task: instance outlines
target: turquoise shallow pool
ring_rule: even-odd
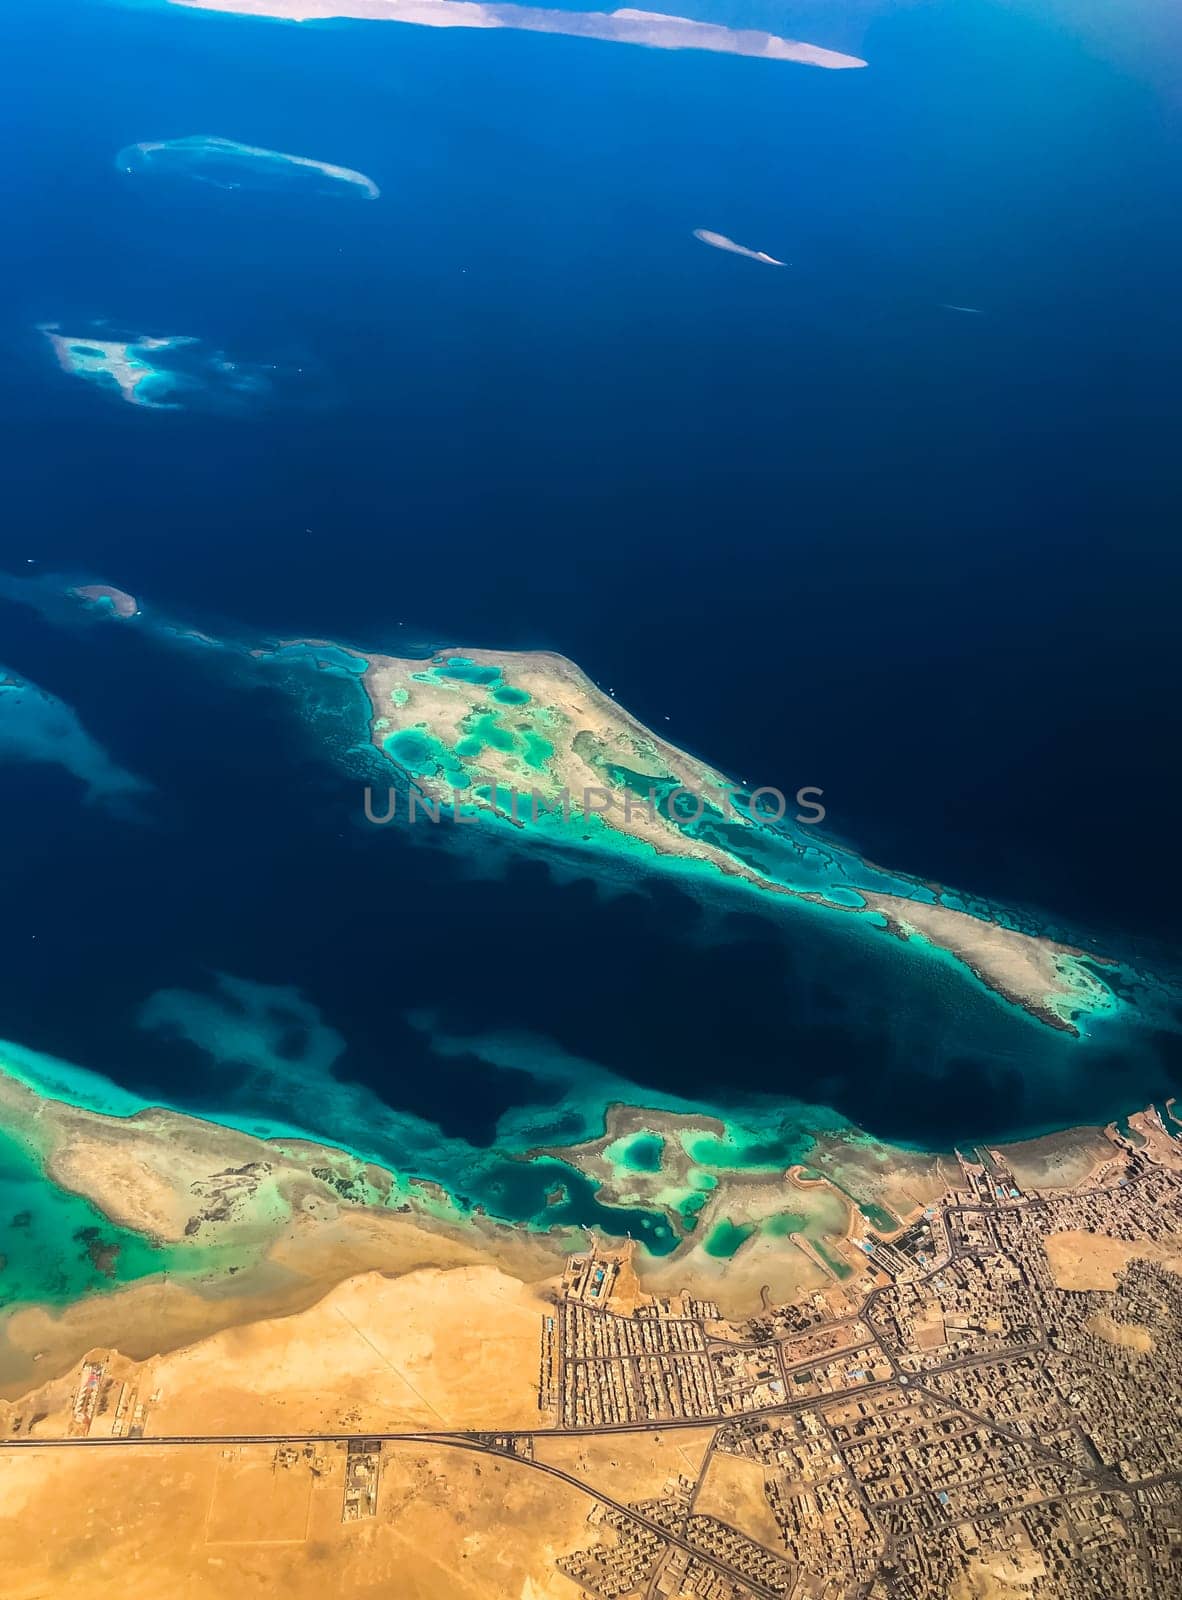
[[[165,1271],[197,1265],[193,1252],[157,1247],[137,1234],[113,1224],[85,1200],[65,1192],[46,1180],[26,1148],[11,1136],[0,1131],[0,1310],[31,1301],[63,1306],[85,1295]]]

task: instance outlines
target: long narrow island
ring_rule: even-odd
[[[468,649],[440,652],[429,661],[368,654],[363,682],[373,710],[373,742],[421,792],[459,817],[476,812],[546,841],[617,851],[710,875],[720,873],[757,891],[821,912],[862,918],[879,931],[947,953],[993,990],[1052,1028],[1075,1033],[1080,1017],[1112,1009],[1114,997],[1101,976],[1103,961],[1069,945],[1027,933],[965,908],[962,897],[872,865],[817,833],[818,791],[805,789],[790,797],[773,788],[750,791],[645,727],[566,658],[550,652],[506,652]]]
[[[558,9],[474,0],[171,0],[176,4],[202,9],[298,21],[326,20],[335,18],[394,22],[434,28],[512,29],[642,45],[666,50],[691,49],[797,63],[830,69],[849,69],[867,65],[859,58],[757,30],[733,28],[647,10],[623,8],[610,13]]]

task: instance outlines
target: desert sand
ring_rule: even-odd
[[[1151,1240],[1123,1240],[1100,1234],[1065,1231],[1049,1235],[1044,1243],[1053,1278],[1058,1287],[1071,1290],[1111,1291],[1116,1287],[1118,1277],[1133,1259],[1142,1259],[1157,1262],[1175,1271],[1182,1270],[1182,1250],[1174,1246],[1166,1247]]]
[[[279,1466],[272,1446],[203,1447],[97,1457],[95,1452],[28,1452],[0,1457],[0,1557],[6,1600],[44,1600],[68,1592],[82,1600],[156,1600],[163,1594],[186,1600],[226,1600],[227,1595],[284,1596],[291,1600],[321,1600],[326,1593],[371,1600],[575,1600],[577,1590],[555,1567],[556,1557],[588,1540],[587,1518],[594,1502],[574,1487],[510,1459],[494,1463],[457,1449],[391,1444],[383,1453],[378,1511],[373,1521],[346,1524],[340,1516],[346,1454],[333,1445]]]
[[[303,1310],[226,1327],[181,1347],[137,1361],[129,1358],[125,1341],[114,1348],[112,1371],[151,1401],[151,1432],[173,1436],[244,1433],[447,1430],[539,1426],[538,1357],[541,1318],[553,1305],[542,1293],[488,1264],[446,1268],[416,1268],[396,1277],[371,1271],[341,1282]],[[23,1432],[57,1437],[67,1433],[73,1369],[0,1408],[4,1421],[40,1414],[43,1422]]]

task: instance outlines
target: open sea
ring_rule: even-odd
[[[141,787],[112,804],[59,764],[6,761],[1,792],[0,1038],[103,1075],[112,1108],[158,1101],[256,1127],[305,1129],[449,1185],[462,1200],[523,1221],[542,1213],[553,1173],[497,1154],[594,1134],[610,1100],[711,1112],[774,1135],[779,1160],[808,1127],[851,1123],[925,1148],[1110,1118],[1182,1085],[1178,998],[1179,362],[1182,357],[1182,50],[1166,4],[748,5],[695,12],[865,56],[864,72],[520,34],[355,23],[290,25],[175,8],[49,0],[0,13],[6,238],[0,260],[0,449],[5,460],[0,565],[12,578],[114,583],[140,597],[143,619],[64,625],[12,597],[0,600],[0,662],[70,706],[94,746]],[[247,646],[307,636],[403,654],[449,644],[562,651],[659,733],[754,785],[822,787],[831,831],[871,860],[1011,906],[1157,980],[1152,1012],[1071,1041],[903,948],[657,877],[609,880],[588,868],[360,827],[365,718],[354,686],[171,640],[157,618]],[[362,173],[380,188],[208,182],[182,169],[121,171],[121,149],[200,135],[309,157]],[[140,407],[60,369],[43,325],[84,340],[188,337],[178,409]],[[715,230],[791,264],[778,269],[702,246],[693,229]],[[594,1196],[575,1187],[569,1217],[602,1221]]]

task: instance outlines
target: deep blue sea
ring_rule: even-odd
[[[51,1],[0,14],[5,242],[0,261],[2,568],[120,584],[161,615],[243,642],[309,636],[376,648],[447,643],[563,651],[661,733],[753,784],[823,787],[831,828],[870,859],[1012,905],[1161,975],[1174,971],[1178,904],[1179,363],[1182,358],[1182,47],[1164,4],[1009,4],[699,7],[695,15],[776,30],[868,59],[857,73],[525,34],[362,24],[288,25],[181,9]],[[0,1035],[100,1072],[137,1092],[216,1113],[232,1099],[298,1120],[317,1026],[334,1035],[322,1071],[479,1148],[513,1109],[548,1099],[578,1132],[579,1073],[720,1108],[756,1095],[817,1103],[888,1137],[934,1143],[1108,1117],[1182,1084],[1182,1048],[1165,1025],[1076,1046],[939,972],[659,882],[607,886],[536,860],[487,861],[357,829],[357,783],[339,757],[358,732],[339,684],[297,690],[216,652],[172,649],[138,623],[64,629],[10,600],[0,604],[0,661],[66,702],[111,759],[152,786],[135,809],[92,804],[60,766],[3,768]],[[246,397],[209,385],[175,411],[140,408],[60,370],[40,326],[83,337],[184,336],[267,385]],[[209,135],[357,169],[382,189],[378,201],[287,186],[234,188],[116,170],[121,148]],[[213,994],[218,973],[299,998],[253,1016],[272,1065],[143,1022],[150,996]],[[791,264],[779,270],[702,246],[692,230],[712,229]]]

